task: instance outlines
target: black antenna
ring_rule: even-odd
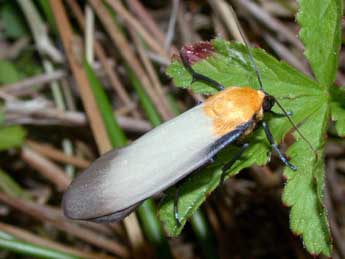
[[[246,37],[243,32],[240,25],[238,20],[234,13],[233,9],[231,7],[231,9],[233,13],[234,18],[238,28],[241,36],[244,42],[246,47],[249,54],[249,58],[257,76],[260,88],[260,90],[264,91],[262,80],[261,76],[258,70],[258,68],[255,61],[254,60],[252,52],[249,46],[249,42],[247,41]]]
[[[251,50],[249,46],[250,46],[243,31],[235,13],[232,7],[230,5],[230,11],[231,11],[236,24],[238,29],[247,49],[249,56],[249,58],[251,62],[257,76],[259,84],[261,90],[266,94],[263,87],[262,79],[255,61]],[[275,101],[275,102],[282,111],[285,116],[289,121],[293,127],[301,137],[308,145],[315,154],[316,157],[318,157],[316,150],[314,149],[312,145],[304,136],[293,121],[286,110],[284,108],[278,101],[277,99],[273,97]]]

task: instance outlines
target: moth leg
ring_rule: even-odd
[[[287,115],[283,113],[278,113],[271,110],[270,112],[274,115],[280,117],[292,116],[293,114],[293,112],[289,111],[288,110]]]
[[[174,206],[173,211],[174,209],[174,215],[175,221],[177,226],[180,227],[181,225],[178,211],[178,207],[179,195],[180,186],[179,183],[176,187],[174,199]]]
[[[289,162],[287,158],[282,153],[279,149],[277,145],[274,141],[272,134],[266,122],[264,121],[262,121],[262,125],[263,127],[268,140],[272,147],[277,153],[281,161],[292,170],[295,171],[297,170],[296,166],[295,166]]]
[[[224,86],[216,81],[208,77],[203,75],[196,72],[195,71],[188,62],[185,56],[180,51],[180,57],[184,66],[192,76],[192,83],[196,81],[201,81],[210,85],[220,91],[224,90]]]
[[[232,167],[233,164],[241,157],[244,152],[249,146],[249,145],[250,144],[246,143],[242,145],[240,151],[228,162],[222,167],[222,172],[220,180],[220,185],[223,186],[223,185],[227,170]]]

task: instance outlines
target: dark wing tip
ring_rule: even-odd
[[[86,220],[95,222],[99,223],[103,223],[119,221],[126,217],[127,216],[138,207],[141,203],[141,202],[138,203],[123,210],[114,212],[114,213],[104,215],[95,217],[85,217],[80,209],[76,204],[78,204],[78,201],[73,199],[73,195],[71,198],[70,192],[67,191],[63,196],[62,205],[63,210],[65,217],[75,220]],[[95,208],[89,208],[89,209],[94,211],[97,209]]]
[[[66,217],[70,219],[81,219],[80,216],[80,211],[74,207],[73,195],[70,194],[70,189],[68,189],[64,194],[62,200],[62,206],[63,212],[65,216]]]
[[[111,150],[93,162],[86,170],[76,177],[63,195],[62,204],[64,215],[68,218],[73,219],[86,220],[90,218],[95,218],[105,212],[102,206],[102,198],[103,192],[101,183],[107,180],[107,173],[110,169],[110,160],[111,162],[120,150]]]

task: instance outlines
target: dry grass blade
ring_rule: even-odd
[[[10,100],[5,103],[5,123],[10,125],[13,124],[47,125],[57,125],[71,127],[82,127],[87,126],[87,119],[84,113],[73,111],[61,111],[61,110],[49,107],[49,103],[36,99],[29,101],[22,101],[12,100],[13,96],[7,96]],[[123,129],[127,131],[134,132],[145,133],[153,127],[146,121],[141,119],[136,119],[126,116],[116,115],[118,122]]]
[[[57,25],[71,69],[75,78],[77,82],[83,103],[88,116],[93,133],[99,149],[101,153],[104,153],[111,149],[111,145],[109,140],[107,134],[103,121],[91,89],[86,75],[81,65],[80,60],[80,56],[73,51],[74,36],[61,0],[51,0],[50,3],[53,10]]]
[[[141,59],[144,65],[152,83],[154,89],[151,89],[157,94],[161,101],[167,107],[169,107],[169,103],[167,101],[163,88],[154,68],[153,65],[147,56],[146,57],[145,51],[142,45],[143,43],[140,38],[134,31],[130,29],[130,33],[134,41],[134,43]],[[170,118],[172,118],[174,114],[169,114]]]
[[[33,150],[41,154],[46,157],[59,162],[62,163],[70,164],[80,168],[86,168],[90,163],[90,161],[84,160],[84,159],[73,156],[66,155],[64,152],[49,145],[41,143],[36,142],[31,140],[26,140],[26,145],[30,147]]]
[[[28,147],[23,146],[22,148],[21,155],[22,160],[26,162],[33,168],[37,170],[42,176],[46,178],[50,181],[56,186],[59,191],[61,191],[65,190],[70,183],[71,182],[70,178],[66,175],[66,173],[55,164],[44,157],[40,155]]]
[[[264,37],[268,44],[274,49],[281,59],[283,59],[301,71],[302,71],[306,74],[310,74],[310,72],[307,66],[307,64],[303,64],[302,61],[303,59],[297,57],[292,53],[290,49],[287,48],[277,40],[269,34],[265,34]]]
[[[108,76],[115,91],[118,95],[121,101],[126,105],[130,105],[133,103],[132,102],[117,74],[115,69],[114,71],[108,62],[106,57],[105,52],[101,44],[100,44],[96,39],[94,43],[95,53],[96,55],[99,60],[100,61],[105,72]],[[77,3],[73,0],[68,0],[67,3],[71,9],[78,22],[80,28],[83,30],[85,25],[84,20],[85,19],[83,14],[80,8]],[[138,118],[139,116],[138,112],[135,110],[132,111],[134,117]]]
[[[228,3],[227,3],[223,0],[214,1],[210,0],[209,1],[209,3],[213,8],[220,16],[223,20],[228,30],[233,36],[237,41],[243,42],[241,35],[235,20],[237,18],[233,17],[233,12],[229,9],[231,8]]]
[[[61,0],[52,0],[50,1],[58,26],[59,30],[66,52],[70,65],[78,84],[86,111],[90,119],[92,130],[100,151],[100,153],[104,153],[111,149],[111,144],[108,137],[102,117],[99,111],[87,78],[82,66],[78,62],[78,58],[74,52],[71,49],[70,45],[73,41],[73,33],[63,6]],[[135,239],[130,238],[131,241],[136,242],[133,246],[137,246],[137,242],[141,246],[143,239],[135,214],[131,214],[125,221],[126,228],[132,230],[129,232],[135,232]],[[130,218],[132,220],[132,224],[126,224]],[[96,9],[98,11],[98,7],[102,7],[101,3]]]
[[[155,38],[161,45],[164,44],[165,40],[165,36],[157,25],[155,21],[150,14],[138,0],[126,0],[127,3],[130,8],[140,20],[140,21],[151,33]]]
[[[61,79],[65,77],[66,77],[66,72],[62,70],[56,70],[53,72],[36,76],[26,79],[20,81],[15,83],[1,86],[1,92],[2,92],[13,95],[14,96],[21,96],[31,94],[32,92],[36,92],[38,91],[37,87],[42,87],[53,81]],[[35,89],[33,89],[33,86],[35,86]]]
[[[239,1],[237,0],[236,2],[239,6],[244,8],[249,11],[252,15],[267,26],[278,34],[283,38],[284,38],[293,44],[297,49],[302,50],[304,49],[303,45],[294,32],[293,33],[290,29],[277,19],[271,16],[267,11],[260,7],[252,1],[250,0],[243,0]]]
[[[126,24],[127,24],[135,30],[143,38],[150,48],[158,54],[166,58],[169,58],[169,56],[165,50],[146,30],[127,10],[123,7],[120,1],[114,0],[106,0],[110,6],[114,9],[115,12],[119,14],[119,16],[123,18]]]
[[[172,113],[168,107],[164,105],[161,100],[157,95],[152,89],[150,80],[147,76],[145,71],[142,67],[130,45],[130,44],[119,29],[118,29],[108,11],[102,4],[101,0],[89,0],[90,4],[94,9],[97,14],[98,18],[100,19],[115,45],[116,45],[119,52],[124,58],[126,62],[133,70],[140,80],[146,91],[157,108],[161,116],[165,119],[171,119]]]

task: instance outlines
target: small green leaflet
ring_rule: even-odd
[[[9,127],[4,126],[0,126],[0,151],[2,151],[13,147],[17,147],[21,145],[24,140],[26,133],[24,129],[22,127],[18,126],[7,126]]]
[[[312,143],[314,147],[318,147],[317,154],[321,159],[316,160],[316,156],[310,155],[304,155],[311,151],[308,146],[302,141],[298,141],[300,137],[295,133],[296,142],[288,149],[288,155],[292,158],[291,162],[297,166],[299,170],[297,174],[289,169],[285,169],[284,174],[287,178],[287,183],[284,190],[283,201],[286,205],[291,207],[290,216],[290,227],[295,234],[302,235],[305,247],[313,254],[323,254],[327,256],[331,255],[332,242],[330,236],[326,214],[326,210],[323,206],[324,172],[324,164],[323,153],[325,142],[325,137],[329,115],[328,106],[325,102],[321,107],[309,117],[300,129],[308,136],[308,140]]]
[[[341,27],[342,5],[342,0],[299,0],[300,9],[296,18],[301,26],[300,36],[305,46],[305,54],[313,69],[314,74],[321,85],[326,87],[333,83],[335,78],[338,66],[338,53],[341,42]]]
[[[284,62],[280,62],[260,49],[252,49],[254,58],[261,74],[265,90],[277,98],[286,110],[294,112],[292,118],[297,124],[302,124],[301,131],[320,153],[320,159],[313,159],[314,154],[305,142],[296,135],[296,143],[287,151],[293,162],[299,169],[295,172],[284,170],[288,178],[287,186],[288,190],[284,192],[284,202],[289,205],[303,204],[304,208],[308,208],[308,213],[293,206],[292,210],[291,223],[292,230],[303,237],[306,248],[312,253],[329,255],[331,251],[329,228],[324,216],[326,212],[322,204],[323,172],[322,152],[324,144],[323,140],[329,115],[328,108],[328,95],[322,87]],[[163,203],[159,213],[168,234],[175,236],[179,234],[187,220],[206,198],[219,184],[222,164],[230,159],[236,152],[236,147],[225,148],[217,157],[216,162],[194,174],[180,187],[179,211],[182,226],[177,228],[173,215],[174,188],[171,189]],[[240,44],[227,42],[221,39],[215,39],[212,44],[215,49],[214,54],[206,59],[201,60],[192,65],[198,73],[208,76],[226,86],[251,86],[258,88],[257,78],[248,57],[246,48]],[[250,146],[239,161],[238,160],[230,170],[228,176],[233,176],[241,170],[254,164],[263,165],[267,163],[271,148],[262,129],[258,128],[246,141]],[[200,93],[214,93],[215,89],[201,82],[196,82],[191,85],[191,76],[177,59],[168,67],[167,74],[173,78],[175,85],[193,90]],[[276,141],[280,143],[286,133],[291,129],[291,125],[286,118],[278,118],[267,114],[264,119],[268,122]],[[297,177],[300,182],[299,188],[305,188],[303,195],[297,196],[293,193],[294,181]],[[313,221],[298,220],[309,216]],[[316,188],[308,188],[310,183],[314,184]],[[280,110],[274,107],[275,112]]]
[[[14,64],[5,60],[0,60],[0,85],[5,84],[10,84],[20,80],[23,76],[18,70]]]
[[[3,126],[2,124],[5,118],[3,109],[3,105],[0,101],[0,151],[2,151],[14,147],[19,147],[24,140],[25,136],[25,130],[19,126]],[[0,60],[0,84],[8,84],[13,83],[21,79],[23,75],[21,75],[13,64],[5,60]]]

